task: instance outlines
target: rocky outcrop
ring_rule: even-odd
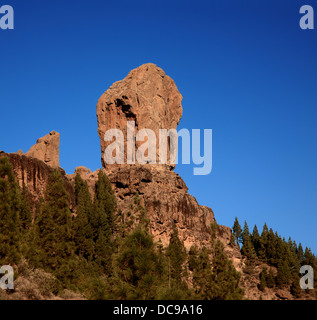
[[[38,139],[36,144],[31,147],[29,151],[25,154],[26,156],[38,159],[42,161],[49,166],[53,168],[59,168],[59,152],[60,138],[60,134],[54,131],[52,131],[43,137]]]
[[[181,96],[173,80],[160,68],[150,62],[131,71],[126,78],[113,84],[100,98],[97,105],[98,133],[100,138],[103,168],[108,175],[114,189],[118,202],[118,208],[124,212],[129,211],[135,195],[138,192],[150,220],[150,229],[155,239],[160,240],[167,246],[174,226],[178,228],[180,237],[188,249],[193,243],[200,247],[210,240],[210,224],[215,221],[213,211],[209,208],[198,204],[195,198],[188,193],[188,188],[180,176],[173,171],[175,165],[168,160],[166,164],[159,164],[159,137],[160,129],[176,129],[182,115]],[[135,132],[145,128],[153,131],[156,136],[156,164],[127,163],[127,121],[135,121]],[[105,133],[111,129],[119,129],[123,132],[125,140],[124,151],[124,164],[109,164],[104,161],[104,150],[114,141],[104,141]],[[144,142],[134,141],[136,151]],[[89,180],[89,173],[81,176]],[[169,144],[167,144],[167,154],[169,154]]]
[[[40,198],[44,196],[46,187],[49,181],[50,176],[54,169],[46,164],[42,161],[35,158],[28,157],[24,155],[13,154],[8,154],[0,151],[0,157],[7,157],[12,165],[19,184],[21,188],[25,185],[29,192],[31,204],[37,204]],[[64,186],[69,195],[69,200],[71,209],[75,210],[75,196],[74,189],[72,185],[67,178],[64,169],[58,168],[62,176],[64,182]],[[35,211],[35,206],[33,206]]]
[[[159,163],[159,129],[176,129],[177,126],[182,116],[182,107],[181,105],[182,97],[174,82],[162,69],[151,63],[147,63],[131,71],[126,78],[113,84],[100,98],[97,105],[98,133],[100,138],[102,159],[103,168],[119,166],[116,164],[108,166],[104,159],[104,152],[107,146],[113,142],[104,140],[104,135],[110,129],[119,129],[123,132],[125,139],[124,152],[124,163],[127,163],[127,121],[135,121],[135,131],[139,131],[142,129],[150,129],[156,134],[156,162]],[[143,142],[136,141],[133,141],[136,151]],[[175,164],[170,164],[169,156],[166,163],[167,167],[175,168]],[[167,143],[167,156],[171,147]]]

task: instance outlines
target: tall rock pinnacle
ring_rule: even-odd
[[[182,97],[173,80],[154,64],[150,63],[141,66],[133,70],[122,80],[114,83],[100,98],[97,105],[98,133],[100,137],[103,167],[108,175],[116,196],[118,207],[123,215],[128,214],[134,201],[135,194],[139,194],[141,202],[145,209],[150,221],[150,230],[156,241],[161,240],[164,245],[168,245],[169,240],[174,227],[178,227],[180,237],[184,242],[188,250],[191,245],[208,243],[210,236],[210,226],[215,220],[213,212],[210,208],[199,205],[196,199],[187,192],[188,188],[179,175],[172,170],[176,165],[170,161],[169,143],[167,143],[167,162],[160,161],[160,129],[176,130],[182,115],[183,110],[181,105]],[[105,133],[112,129],[120,129],[125,139],[130,131],[127,127],[127,122],[135,124],[134,132],[139,132],[143,129],[150,129],[155,133],[156,141],[154,152],[155,164],[143,165],[136,161],[135,165],[127,163],[127,145],[131,145],[125,140],[124,153],[119,149],[120,158],[124,154],[124,164],[110,164],[104,160],[104,153],[108,146],[114,143],[116,138],[105,141]],[[146,140],[139,140],[136,133],[136,138],[133,142],[136,151],[145,144]],[[84,175],[85,180],[89,179],[88,175]]]
[[[182,105],[181,107],[182,96],[178,90],[174,82],[162,69],[151,63],[147,63],[133,70],[122,80],[114,83],[100,98],[97,105],[98,133],[101,141],[102,163],[104,168],[115,167],[116,164],[110,165],[104,162],[104,150],[113,142],[109,141],[104,141],[105,132],[110,129],[120,129],[124,135],[125,139],[124,158],[127,164],[127,145],[126,141],[127,133],[127,121],[135,121],[135,132],[144,129],[151,129],[156,134],[156,163],[159,163],[159,129],[176,129],[182,116]],[[160,166],[174,168],[175,164],[169,165],[169,144],[167,144],[167,162],[168,166]],[[135,150],[145,142],[135,141]]]

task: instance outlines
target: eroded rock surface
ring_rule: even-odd
[[[182,105],[181,107],[182,96],[178,90],[174,82],[162,69],[151,63],[147,63],[133,70],[122,80],[114,83],[99,99],[97,106],[98,133],[100,138],[102,159],[103,168],[118,166],[117,164],[109,166],[104,160],[104,152],[106,148],[111,142],[104,141],[104,134],[110,129],[120,129],[123,133],[125,138],[124,163],[127,163],[127,121],[135,121],[135,131],[139,131],[142,129],[152,129],[156,136],[156,162],[159,163],[159,129],[176,129],[182,116]],[[175,164],[170,164],[169,155],[166,163],[167,168],[174,168]],[[144,143],[136,141],[134,143],[136,149]],[[169,144],[167,144],[167,156],[169,153]]]
[[[14,154],[16,153],[8,154],[0,151],[0,157],[7,157],[11,163],[19,184],[21,188],[25,185],[29,191],[30,199],[31,203],[35,205],[34,208],[34,214],[36,205],[42,196],[44,199],[46,187],[49,181],[50,176],[54,169],[46,164],[42,161],[35,158],[28,157],[24,155]],[[65,188],[69,195],[69,200],[71,209],[75,210],[75,195],[73,186],[67,178],[64,169],[58,168],[62,176]]]
[[[29,151],[25,154],[26,156],[38,159],[42,161],[46,164],[53,168],[57,168],[60,166],[59,161],[59,152],[60,138],[60,134],[54,131],[52,131],[43,137],[38,139],[35,145],[32,146]]]
[[[191,245],[200,243],[202,244],[209,240],[210,236],[210,224],[215,221],[213,211],[208,207],[199,205],[194,197],[187,192],[188,189],[184,182],[178,174],[172,171],[166,171],[158,170],[155,166],[147,165],[139,166],[124,167],[108,173],[109,178],[113,186],[118,203],[118,207],[125,213],[130,210],[130,206],[137,192],[140,196],[142,205],[144,206],[150,219],[150,229],[152,234],[156,240],[161,240],[164,245],[168,245],[173,227],[175,226],[179,229],[179,234],[188,249]]]

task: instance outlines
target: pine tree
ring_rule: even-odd
[[[242,243],[244,243],[246,239],[248,239],[250,236],[249,228],[247,222],[245,221],[243,230],[241,234],[242,239]]]
[[[196,246],[192,245],[188,253],[188,267],[190,271],[192,271],[197,270],[198,266],[198,251],[196,247]]]
[[[94,259],[101,268],[106,274],[110,274],[112,269],[111,256],[113,253],[114,247],[113,238],[113,234],[115,227],[115,220],[116,200],[108,177],[100,170],[98,174],[98,180],[95,187],[95,194],[92,213],[90,221],[93,234],[93,240],[95,244]]]
[[[290,289],[291,294],[296,298],[300,298],[301,297],[302,289],[300,287],[300,279],[298,275],[293,279]]]
[[[274,233],[272,229],[270,229],[267,236],[266,251],[266,260],[267,260],[269,264],[274,265],[276,264],[276,253],[277,241],[276,239],[278,238]]]
[[[260,281],[259,286],[259,290],[264,291],[267,286],[267,279],[268,275],[267,272],[267,268],[265,267],[264,266],[260,274],[259,275]]]
[[[140,225],[138,225],[123,241],[118,254],[115,267],[116,273],[115,277],[116,281],[116,287],[112,288],[117,299],[139,299],[144,300],[153,299],[157,297],[162,278],[161,269],[162,271],[162,261],[151,236],[145,228]]]
[[[69,206],[69,196],[65,189],[61,175],[57,169],[55,169],[51,176],[45,192],[45,201],[40,211],[40,215],[37,220],[37,226],[38,234],[37,239],[41,254],[39,258],[40,267],[41,267],[50,272],[53,272],[62,283],[65,283],[76,277],[74,261],[72,260],[74,251],[74,244],[72,240],[71,223],[72,218]]]
[[[75,178],[75,186],[74,184],[75,189],[75,193],[76,205],[78,205],[79,199],[79,194],[82,189],[83,188],[85,183],[83,179],[81,177],[79,173],[77,171]]]
[[[266,254],[268,239],[268,232],[269,234],[268,228],[266,224],[266,222],[263,227],[263,229],[260,237],[259,244],[258,256],[261,261],[266,262],[267,260],[267,254]]]
[[[302,264],[302,262],[304,258],[304,253],[303,248],[301,243],[299,243],[298,247],[296,252],[299,263]]]
[[[288,285],[291,276],[288,265],[287,264],[285,260],[280,260],[278,264],[277,270],[276,283],[279,288],[280,286],[280,288],[285,286]]]
[[[171,234],[170,241],[169,245],[166,250],[166,254],[168,258],[170,269],[170,277],[178,283],[182,282],[183,265],[187,257],[186,251],[184,245],[180,240],[178,234],[178,230],[175,226],[173,229],[173,233]]]
[[[272,269],[270,267],[268,274],[267,273],[266,283],[268,288],[273,288],[275,284],[275,277]]]
[[[229,300],[233,299],[235,300],[243,298],[243,290],[239,287],[240,273],[235,270],[231,260],[228,259],[225,253],[223,244],[218,240],[211,242],[212,248],[212,263],[210,263],[209,253],[206,247],[203,247],[197,256],[196,250],[192,249],[190,254],[191,258],[191,262],[190,269],[193,269],[193,283],[195,292],[198,299],[209,300]]]
[[[24,257],[30,252],[32,246],[35,245],[32,241],[34,236],[33,226],[32,221],[32,213],[33,209],[31,205],[29,197],[29,193],[26,186],[24,184],[21,193],[21,200],[20,215],[19,215],[21,227],[21,252]]]
[[[256,253],[258,256],[258,253],[260,245],[260,237],[257,226],[255,224],[251,237],[252,243]]]
[[[19,215],[21,211],[21,193],[13,172],[12,166],[7,158],[5,157],[0,158],[0,244],[1,242],[0,251],[0,265],[11,264],[15,264],[19,262],[21,255],[21,249],[20,245],[21,235],[21,224]]]
[[[193,274],[193,284],[196,295],[198,299],[204,299],[202,300],[210,299],[214,297],[210,295],[210,291],[213,284],[212,273],[208,250],[205,246],[198,253],[195,248],[192,249],[190,255],[191,262],[190,267],[190,271],[192,268]]]
[[[313,267],[315,263],[315,258],[313,254],[312,253],[310,248],[306,247],[305,250],[303,259],[302,264],[305,265],[309,265]]]
[[[255,261],[256,255],[252,242],[248,226],[246,221],[245,220],[244,228],[242,233],[242,237],[243,245],[240,252],[248,258],[247,261],[248,264],[252,264]]]
[[[235,217],[235,219],[234,224],[232,229],[235,236],[236,242],[236,243],[239,247],[239,243],[243,242],[242,241],[242,229],[240,225],[237,217]]]
[[[111,184],[107,175],[100,170],[98,174],[98,180],[95,187],[95,195],[94,204],[97,208],[101,209],[104,217],[100,217],[106,225],[107,231],[110,235],[113,233],[115,227],[114,225],[115,219],[114,215],[117,207],[116,200],[114,193],[112,189]]]
[[[21,194],[21,202],[20,219],[22,231],[22,233],[24,233],[31,229],[32,223],[32,212],[31,205],[29,200],[29,196],[27,188],[24,184],[23,187]]]
[[[26,234],[27,244],[28,245],[24,246],[24,255],[28,262],[33,266],[40,267],[41,265],[41,259],[43,259],[42,250],[39,244],[40,243],[39,238],[40,235],[38,222],[39,222],[42,216],[43,207],[45,202],[43,197],[40,197],[40,198],[35,208],[35,218],[33,223],[27,235]]]
[[[224,246],[218,239],[213,249],[212,268],[211,283],[210,291],[208,295],[210,298],[220,300],[233,300],[242,299],[243,295],[243,290],[239,286],[240,276],[241,276],[239,272],[237,272],[232,264],[232,261],[227,258],[224,251]]]
[[[187,259],[187,255],[185,247],[183,242],[179,238],[178,231],[175,225],[173,231],[170,238],[170,242],[168,246],[165,251],[165,256],[164,256],[166,268],[167,277],[167,281],[161,295],[160,299],[175,299],[179,300],[185,299],[190,297],[191,293],[185,280],[186,280],[188,275],[187,270],[185,263]]]
[[[91,198],[88,186],[86,181],[85,183],[77,173],[75,181],[76,181],[77,199],[76,197],[77,206],[77,215],[73,223],[74,237],[76,252],[79,256],[81,256],[90,261],[92,260],[94,253],[93,228],[92,230],[91,220],[92,210],[93,210]]]

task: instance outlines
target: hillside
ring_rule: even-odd
[[[158,134],[161,128],[176,129],[182,115],[181,96],[174,82],[164,71],[153,64],[146,64],[128,73],[126,78],[113,84],[100,98],[97,105],[98,132],[101,146],[102,169],[92,172],[84,167],[78,167],[73,174],[67,174],[59,165],[59,134],[53,131],[41,139],[25,154],[20,151],[16,154],[0,153],[0,238],[3,245],[0,249],[0,265],[12,265],[15,271],[15,290],[0,291],[0,299],[219,299],[316,299],[316,290],[302,290],[299,286],[299,269],[301,265],[311,265],[317,274],[317,259],[309,248],[304,248],[290,239],[286,241],[265,224],[261,232],[255,227],[251,232],[246,222],[242,229],[237,218],[232,227],[218,225],[211,208],[199,205],[180,176],[174,172],[175,164],[170,156],[164,163],[160,162],[159,140],[146,164],[128,163],[128,153],[122,154],[123,163],[108,164],[103,154],[113,141],[104,139],[106,131],[115,128],[128,135],[129,128],[127,122],[134,121],[133,132],[147,128]],[[141,147],[140,141],[131,139],[134,149]],[[167,150],[171,151],[173,145],[167,144]]]

